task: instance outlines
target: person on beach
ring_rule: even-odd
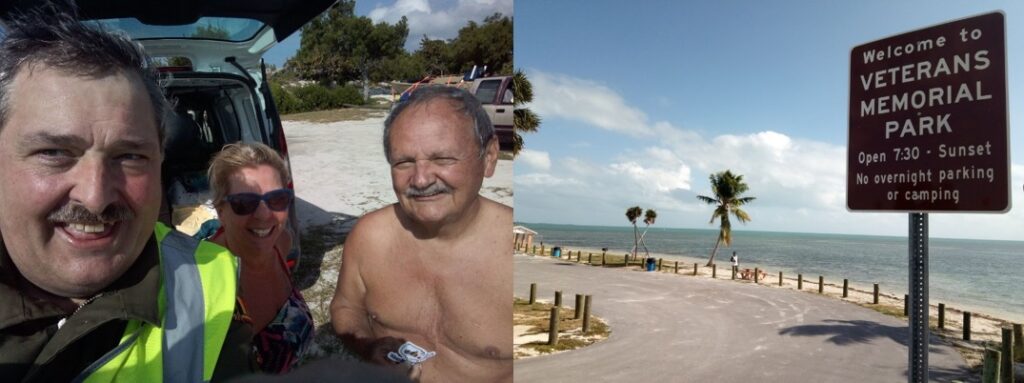
[[[478,100],[465,90],[448,87],[420,87],[406,101],[397,105],[385,121],[383,139],[385,156],[391,166],[391,178],[398,202],[362,216],[347,238],[335,296],[331,304],[332,324],[348,350],[373,363],[396,366],[425,382],[508,382],[512,380],[512,258],[512,208],[478,195],[484,178],[493,175],[498,155],[498,142],[491,123]]]
[[[737,253],[734,250],[730,259],[731,262],[734,269],[738,269],[739,265]]]
[[[250,325],[232,319],[236,308],[236,267],[227,251],[213,244],[201,242],[157,222],[162,197],[161,170],[164,111],[168,108],[149,59],[133,41],[78,22],[71,6],[45,5],[6,16],[0,50],[0,180],[0,275],[0,380],[20,382],[114,381],[200,381],[223,380],[252,370]]]
[[[222,226],[209,240],[230,250],[240,261],[240,275],[239,298],[243,309],[242,318],[252,324],[255,334],[253,345],[260,370],[266,373],[285,373],[298,366],[312,342],[314,324],[311,312],[298,289],[294,285],[283,255],[291,248],[291,236],[285,227],[288,217],[288,210],[294,197],[293,190],[285,188],[290,179],[287,164],[272,148],[260,143],[238,143],[225,146],[211,161],[208,173],[215,206]]]

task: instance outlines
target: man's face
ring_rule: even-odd
[[[95,78],[74,76],[40,65],[22,70],[15,78],[9,92],[9,117],[0,131],[0,233],[13,262],[24,277],[36,286],[58,296],[79,298],[91,296],[117,279],[134,263],[153,231],[160,204],[160,177],[161,153],[153,109],[141,80],[133,74],[112,74]]]
[[[391,144],[391,172],[393,184],[402,211],[415,222],[430,227],[437,227],[459,220],[476,201],[484,177],[489,177],[493,174],[497,159],[497,143],[494,139],[488,146],[484,158],[479,157],[479,148],[471,120],[455,110],[451,102],[446,100],[435,100],[426,104],[410,107],[394,121],[390,132]]]

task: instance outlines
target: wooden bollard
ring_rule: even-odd
[[[783,284],[783,272],[781,271],[779,271],[778,284],[778,286],[782,286]]]
[[[1000,380],[1000,374],[1001,356],[999,351],[991,348],[986,348],[984,353],[983,370],[983,383],[998,383]]]
[[[716,278],[717,276],[717,264],[713,264],[712,267],[712,278]]]
[[[945,304],[943,303],[939,303],[938,306],[938,329],[944,329],[945,325]]]
[[[1001,376],[1001,380],[1004,382],[1015,382],[1013,366],[1014,362],[1013,347],[1012,329],[1008,328],[1002,328],[1002,338],[1001,353],[1002,359],[1000,364]]]
[[[968,311],[963,311],[963,340],[971,341],[971,329],[970,331],[971,323],[971,313]]]
[[[532,250],[532,254],[535,255],[537,254],[537,245],[534,245]]]
[[[549,339],[547,344],[553,346],[557,345],[558,341],[558,323],[559,309],[556,307],[552,307],[551,310],[549,328]]]
[[[758,283],[759,283],[759,276],[760,272],[759,268],[755,268],[754,275],[754,280],[755,284]]]
[[[657,269],[660,273],[662,271],[663,259],[661,258],[658,259]]]
[[[879,284],[875,283],[877,284],[874,284],[873,293],[873,304],[879,304]]]
[[[803,275],[798,273],[798,290],[802,290],[803,281],[802,276]]]
[[[818,285],[818,292],[819,294],[823,294],[824,285],[823,280],[823,276],[819,276]]]
[[[602,253],[601,260],[601,264],[602,268],[606,264],[605,253]]]
[[[530,295],[529,304],[532,304],[531,305],[536,303],[536,298],[537,284],[535,283],[531,283],[530,288]]]
[[[678,274],[679,265],[678,261],[675,261],[674,268],[674,273],[677,274]]]
[[[545,247],[542,243],[541,247],[541,251],[540,255],[542,255],[542,256],[546,254]]]
[[[1014,353],[1017,362],[1021,362],[1024,361],[1024,331],[1022,331],[1022,324],[1013,324],[1013,331]]]
[[[586,295],[584,299],[584,308],[583,317],[582,332],[585,334],[589,333],[590,329],[590,312],[592,305],[592,295]]]
[[[693,276],[697,276],[698,274],[698,267],[699,267],[698,263],[694,263],[693,272]]]
[[[593,260],[592,259],[593,255],[592,253],[588,253],[588,264],[591,265],[593,264]]]
[[[909,295],[907,294],[905,294],[904,303],[904,308],[903,315],[905,316],[909,316]]]
[[[629,254],[625,254],[624,259],[624,264],[627,268],[629,265]]]
[[[581,294],[576,294],[575,296],[574,319],[580,319],[583,314],[583,307],[584,301],[583,303],[584,296]]]
[[[554,306],[558,308],[561,308],[562,302],[562,292],[560,291],[555,291]]]
[[[736,279],[737,272],[738,268],[738,266],[733,265],[731,268],[731,279],[734,280]]]
[[[844,279],[843,282],[843,291],[842,296],[843,298],[847,298],[848,296],[848,279]]]

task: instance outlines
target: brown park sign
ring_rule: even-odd
[[[948,212],[1007,212],[1010,207],[1009,149],[1008,143],[1005,30],[1003,13],[995,12],[918,30],[852,48],[850,61],[849,139],[847,161],[847,208],[853,211]]]

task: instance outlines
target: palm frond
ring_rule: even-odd
[[[751,221],[751,219],[748,213],[743,210],[738,208],[734,208],[732,211],[734,216],[740,221],[744,223]]]
[[[708,204],[715,204],[719,201],[711,197],[700,195],[696,195],[697,199],[704,202]]]
[[[756,200],[756,197],[740,197],[742,198],[737,198],[732,201],[734,201],[733,205],[736,206],[741,206],[753,201]]]

